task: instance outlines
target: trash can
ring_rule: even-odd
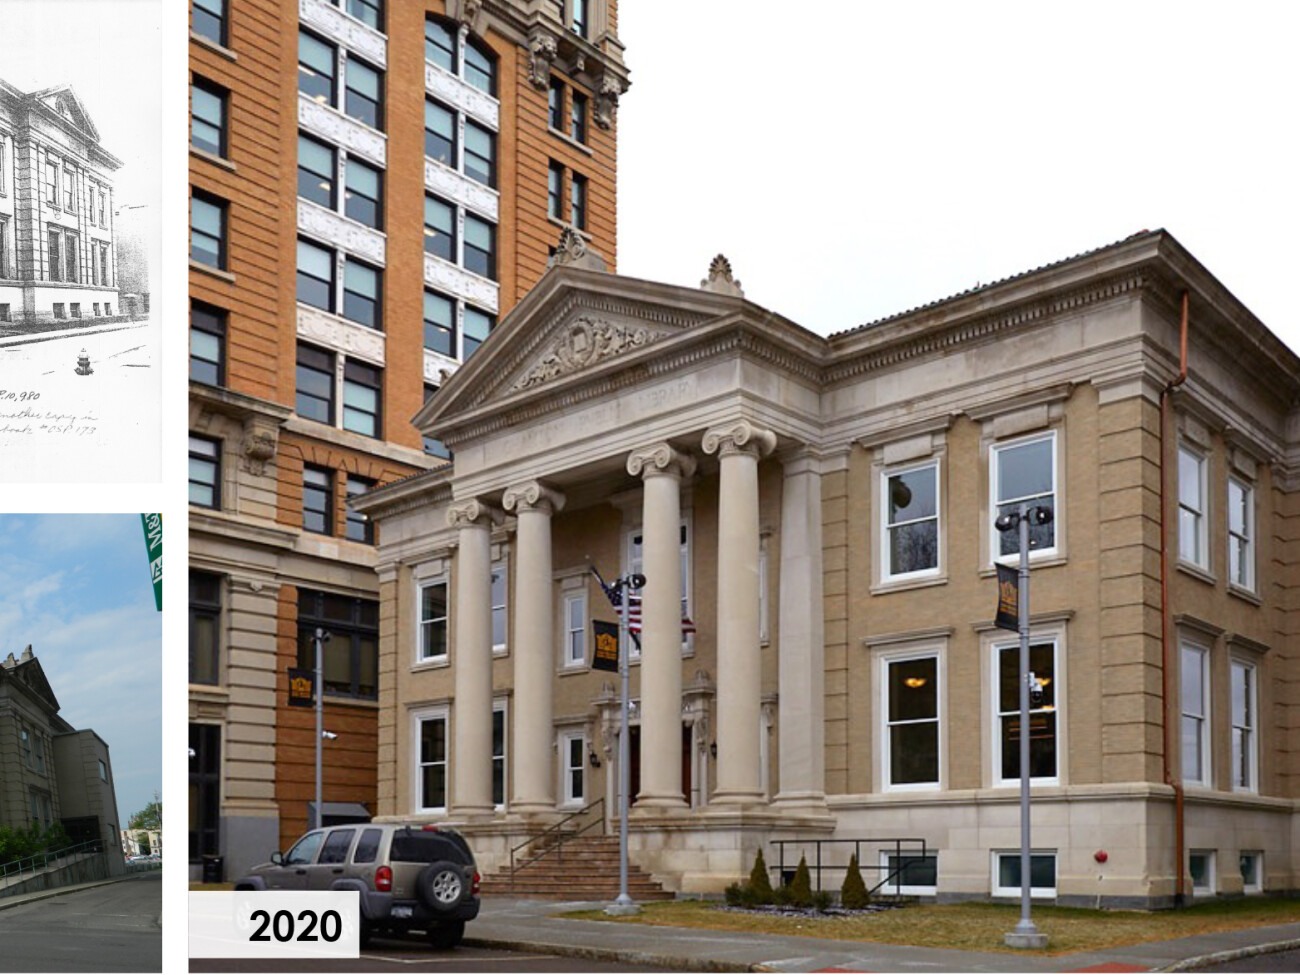
[[[224,857],[217,855],[202,855],[202,884],[218,884],[223,882],[224,862]]]

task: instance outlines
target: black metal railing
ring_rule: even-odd
[[[102,841],[98,838],[58,849],[45,851],[0,865],[0,885],[6,884],[12,879],[20,880],[29,875],[34,875],[69,857],[103,852]]]
[[[581,836],[604,822],[604,798],[601,797],[579,810],[565,817],[544,831],[527,839],[510,850],[510,883],[513,888],[516,872],[553,854],[558,862],[563,862],[563,845]],[[531,847],[540,851],[528,857],[518,857],[519,852]],[[594,815],[589,822],[577,823],[580,818],[591,814],[596,810],[600,810],[599,815]]]
[[[814,890],[823,890],[823,871],[847,872],[849,862],[847,856],[843,863],[823,863],[823,847],[852,846],[860,870],[874,870],[883,875],[880,880],[868,890],[874,896],[893,881],[895,897],[902,893],[899,879],[911,865],[923,862],[937,851],[930,850],[924,838],[891,838],[798,839],[769,841],[778,851],[777,864],[768,868],[777,870],[778,883],[784,883],[797,867],[797,860],[787,869],[786,846],[798,848],[806,858],[808,848],[813,847],[814,862],[809,864]],[[882,863],[865,863],[861,853],[863,846],[878,852],[892,853],[892,867],[889,857]]]

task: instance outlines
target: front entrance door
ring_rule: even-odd
[[[691,805],[693,764],[693,727],[685,724],[682,728],[681,763],[683,797],[688,806]]]

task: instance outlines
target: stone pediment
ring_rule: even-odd
[[[614,321],[589,314],[582,314],[572,318],[532,365],[527,367],[509,387],[509,392],[522,391],[574,373],[609,359],[650,345],[662,338],[666,333],[638,323]]]
[[[45,675],[38,661],[34,658],[23,661],[12,667],[6,667],[3,671],[3,677],[22,684],[33,694],[47,704],[53,714],[59,711],[59,704]]]
[[[62,86],[35,93],[33,97],[54,114],[64,119],[94,142],[100,141],[98,131],[84,106],[71,87]]]

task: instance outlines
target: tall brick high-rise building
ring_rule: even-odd
[[[614,0],[193,0],[191,16],[190,753],[190,860],[223,855],[228,877],[293,839],[308,823],[314,793],[312,713],[287,705],[287,669],[311,657],[310,633],[319,625],[330,631],[324,670],[326,743],[323,811],[326,822],[375,814],[378,691],[390,677],[378,667],[379,585],[395,568],[377,564],[373,527],[346,507],[347,497],[446,462],[444,445],[421,437],[409,419],[541,277],[563,229],[569,227],[615,268],[616,101],[628,86]],[[504,603],[510,579],[497,576]]]

